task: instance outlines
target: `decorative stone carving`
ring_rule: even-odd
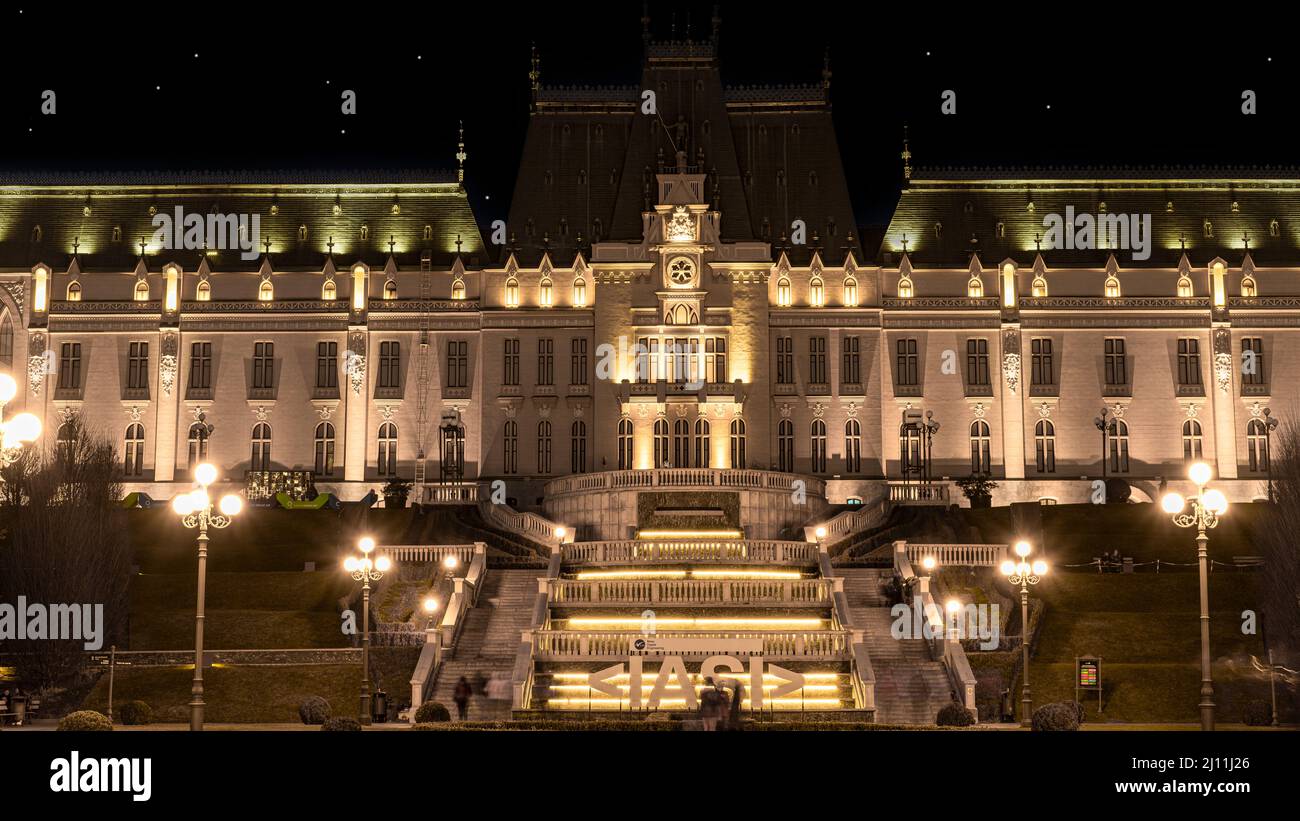
[[[1199,416],[1200,406],[1194,403],[1190,403],[1185,406],[1185,412],[1188,419],[1195,419]]]
[[[8,282],[0,283],[0,287],[3,287],[14,303],[20,315],[24,312],[26,288],[23,282]],[[16,323],[18,318],[15,318]]]
[[[336,410],[336,406],[332,404],[321,404],[323,405],[318,405],[316,409],[321,421],[326,422],[330,421],[335,410]]]
[[[671,242],[693,242],[695,238],[695,220],[685,206],[676,206],[666,224],[666,239]]]
[[[985,419],[988,408],[984,403],[976,403],[971,406],[971,412],[975,419],[980,420]]]
[[[252,409],[256,420],[259,422],[265,422],[268,420],[271,409],[263,405],[259,405]]]
[[[792,406],[789,402],[780,404],[780,411],[782,418],[787,419],[791,418]]]
[[[62,423],[69,423],[75,420],[79,414],[79,410],[75,407],[70,405],[66,405],[59,408],[58,414]]]
[[[814,419],[823,419],[827,407],[825,403],[817,402],[810,405]]]
[[[161,342],[161,353],[159,361],[159,380],[161,388],[165,396],[170,396],[175,388],[178,368],[178,336],[173,333],[164,333]]]
[[[395,407],[391,405],[380,405],[377,409],[381,417],[386,421],[391,421],[395,414]]]
[[[1119,403],[1113,403],[1110,407],[1113,416],[1118,419],[1124,419],[1127,408],[1126,405]]]
[[[1041,418],[1046,419],[1050,419],[1051,414],[1054,409],[1050,403],[1044,401],[1036,407]]]
[[[123,409],[124,411],[132,422],[140,422],[143,414],[143,408],[138,405],[132,405]]]
[[[1003,359],[1003,372],[1008,390],[1012,395],[1016,394],[1020,378],[1021,358],[1020,353],[1005,353]]]
[[[46,375],[54,372],[53,352],[46,349],[47,339],[45,333],[38,331],[31,334],[29,341],[29,351],[28,370],[29,390],[34,397],[40,395]]]
[[[855,402],[849,402],[843,408],[848,419],[856,419],[861,407]]]
[[[1248,408],[1251,418],[1262,418],[1265,407],[1262,403],[1257,401],[1251,404]]]
[[[1230,353],[1216,353],[1214,363],[1216,381],[1220,391],[1227,393],[1231,390],[1232,380],[1233,358]]]

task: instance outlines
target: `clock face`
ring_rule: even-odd
[[[672,284],[679,286],[689,286],[695,281],[695,265],[691,260],[685,257],[677,257],[670,262],[669,269],[669,279]]]

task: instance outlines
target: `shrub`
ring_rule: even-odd
[[[120,720],[123,725],[147,725],[152,723],[153,715],[152,710],[146,702],[139,700],[135,700],[126,703],[119,709]]]
[[[321,726],[321,731],[361,731],[361,725],[357,719],[350,717],[332,717],[325,720]]]
[[[1078,715],[1074,703],[1068,702],[1059,702],[1044,705],[1033,712],[1031,724],[1033,731],[1039,732],[1062,731],[1077,731],[1079,726]]]
[[[946,705],[939,710],[935,722],[937,726],[958,727],[973,726],[976,721],[975,715],[963,705],[955,701]]]
[[[1079,702],[1075,701],[1073,702],[1069,702],[1075,709],[1077,716],[1077,721],[1079,725],[1085,722],[1086,714],[1085,707]]]
[[[299,707],[299,715],[302,722],[308,725],[321,725],[331,716],[331,707],[327,700],[317,696],[311,696],[304,700]]]
[[[446,706],[439,702],[424,702],[417,710],[415,716],[415,720],[417,724],[441,722],[447,722],[451,720],[451,716],[450,712]]]
[[[1243,722],[1249,726],[1270,726],[1273,718],[1271,705],[1267,702],[1260,700],[1252,700],[1246,704],[1243,713]]]
[[[89,731],[112,731],[113,727],[109,719],[104,715],[98,712],[89,710],[81,710],[69,714],[60,721],[57,730],[62,731],[84,732]]]

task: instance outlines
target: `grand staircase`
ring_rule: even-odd
[[[952,701],[954,696],[943,663],[931,659],[926,641],[920,638],[896,639],[891,634],[892,615],[883,591],[893,571],[870,568],[841,568],[838,572],[844,579],[844,589],[854,627],[863,631],[876,679],[877,722],[892,724],[933,724],[940,708]]]
[[[530,627],[539,571],[533,570],[493,570],[487,574],[475,607],[467,610],[465,623],[457,640],[453,654],[440,668],[434,686],[433,701],[441,702],[456,716],[454,689],[462,676],[473,684],[476,678],[511,677],[522,632]],[[469,721],[505,720],[510,718],[510,699],[490,700],[483,694],[476,693],[470,698]]]

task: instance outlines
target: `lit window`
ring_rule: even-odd
[[[385,281],[383,296],[384,300],[392,300],[396,299],[398,294],[396,281],[390,280]]]
[[[586,286],[585,279],[580,277],[574,281],[573,290],[573,303],[574,307],[586,307],[587,302],[586,291]]]
[[[552,282],[549,278],[545,278],[541,281],[540,288],[540,298],[539,303],[542,308],[549,308],[553,307],[553,289]]]
[[[210,283],[206,280],[202,280],[197,284],[196,297],[197,301],[210,301],[211,295],[211,288]]]
[[[512,277],[506,281],[505,288],[505,303],[508,308],[515,308],[519,307],[519,283],[516,278]]]
[[[74,281],[69,284],[67,288],[67,293],[66,297],[67,301],[81,301],[82,293],[81,285]]]
[[[1189,298],[1193,296],[1193,286],[1191,280],[1186,276],[1181,276],[1178,281],[1177,286],[1177,296],[1181,298]]]
[[[789,279],[785,277],[781,277],[778,281],[777,286],[777,302],[779,307],[789,307],[792,303],[792,298],[791,285]]]
[[[321,300],[329,301],[337,300],[337,285],[333,279],[328,279],[323,283]]]
[[[465,300],[465,286],[464,281],[460,279],[456,279],[453,283],[451,296],[453,300]]]
[[[1243,278],[1241,285],[1241,297],[1253,298],[1257,296],[1257,285],[1255,280],[1248,276]]]
[[[1104,294],[1106,298],[1119,298],[1121,295],[1120,283],[1117,277],[1111,276],[1106,279],[1104,287]]]
[[[814,277],[810,283],[809,303],[813,307],[824,307],[824,287],[823,280],[819,277]]]
[[[856,279],[852,277],[847,277],[844,282],[843,297],[843,303],[845,307],[858,307],[858,287]]]
[[[670,262],[669,269],[669,279],[674,286],[683,287],[689,286],[694,282],[695,274],[695,264],[687,257],[677,257]]]
[[[968,297],[973,298],[979,298],[984,296],[984,288],[982,280],[977,277],[972,277],[968,282]]]
[[[1033,297],[1045,297],[1049,296],[1047,280],[1041,276],[1036,276],[1032,282],[1031,291]]]
[[[898,285],[898,297],[904,299],[911,299],[914,295],[914,286],[912,280],[905,276],[900,279]]]
[[[273,301],[273,287],[270,280],[263,280],[259,286],[258,301]]]
[[[139,280],[135,286],[134,297],[135,301],[148,301],[150,296],[148,281],[143,280]]]

